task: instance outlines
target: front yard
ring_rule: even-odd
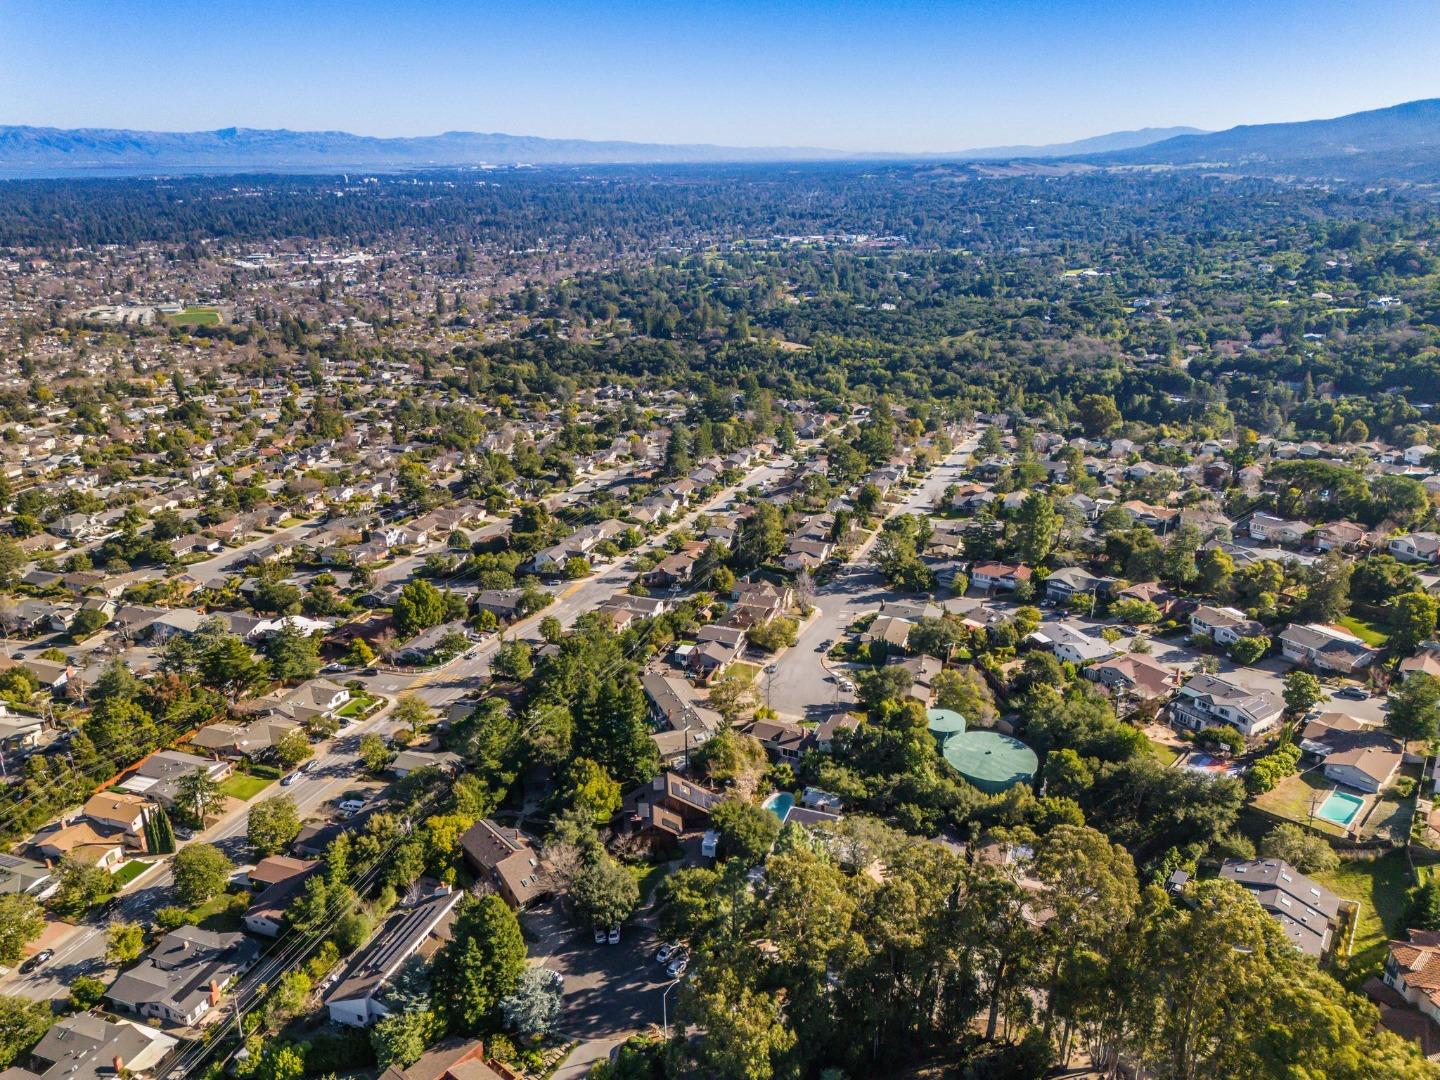
[[[220,792],[224,795],[244,801],[248,801],[256,796],[272,783],[272,779],[239,773],[234,773],[219,785]]]

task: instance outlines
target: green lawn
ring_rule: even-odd
[[[189,307],[179,313],[165,316],[166,320],[173,325],[182,326],[211,326],[220,324],[220,315],[216,309],[205,307]]]
[[[248,896],[236,893],[223,893],[190,910],[195,925],[213,932],[234,932],[241,930],[241,919],[250,901]]]
[[[337,711],[337,715],[347,719],[353,719],[361,715],[375,703],[376,699],[366,695],[360,694],[354,696],[341,708]]]
[[[1162,765],[1169,767],[1179,756],[1179,752],[1169,745],[1152,740],[1148,740],[1152,750]]]
[[[1317,816],[1311,817],[1312,811],[1320,805],[1335,785],[1323,777],[1318,769],[1306,773],[1286,777],[1272,790],[1257,796],[1252,800],[1255,806],[1278,817],[1304,825],[1309,824],[1317,830],[1337,837],[1346,835],[1343,828]]]
[[[1352,616],[1347,616],[1339,620],[1340,625],[1347,629],[1369,645],[1376,648],[1384,647],[1388,639],[1388,634],[1376,628],[1373,624]]]
[[[252,799],[273,782],[272,779],[235,773],[220,784],[219,789],[222,794],[245,801]]]
[[[681,859],[672,862],[651,865],[647,864],[627,865],[627,869],[636,880],[639,890],[640,902],[642,907],[647,903],[653,891],[662,879],[681,865]]]
[[[118,891],[145,871],[150,864],[137,860],[131,860],[120,867],[112,876],[113,887]]]
[[[1404,852],[1394,850],[1375,860],[1342,862],[1336,870],[1312,875],[1314,879],[1344,899],[1357,901],[1361,905],[1352,955],[1344,973],[1344,981],[1353,988],[1363,983],[1370,975],[1378,974],[1385,957],[1387,939],[1403,935],[1409,906],[1408,895],[1412,882]]]

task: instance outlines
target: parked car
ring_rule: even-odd
[[[51,949],[44,949],[34,955],[21,964],[20,969],[21,973],[30,973],[38,968],[54,956],[54,951]]]
[[[337,805],[338,815],[343,819],[350,817],[364,808],[365,804],[362,799],[345,799]]]
[[[611,945],[619,944],[621,936],[620,927],[617,925],[610,928],[607,935],[607,942]]]
[[[1348,700],[1361,701],[1367,700],[1369,696],[1368,692],[1364,688],[1353,686],[1347,686],[1335,692],[1334,697]]]
[[[671,962],[667,968],[668,975],[672,978],[679,978],[684,975],[688,967],[688,958],[683,955]]]
[[[597,925],[594,929],[594,939],[597,944],[605,944],[607,939],[607,933],[606,928]]]
[[[190,840],[194,838],[196,834],[194,830],[186,826],[176,826],[174,829],[175,836],[183,840]]]
[[[656,958],[659,963],[664,964],[668,963],[674,955],[680,951],[681,947],[678,943],[670,943],[668,942],[661,945]]]
[[[280,782],[282,787],[286,787],[290,786],[302,778],[304,774],[300,769],[283,776]]]

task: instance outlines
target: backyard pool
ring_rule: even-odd
[[[789,792],[777,792],[769,797],[762,803],[762,807],[773,813],[783,824],[795,802],[795,796]]]
[[[1317,811],[1317,815],[1323,819],[1341,826],[1348,826],[1365,804],[1361,798],[1335,790],[1331,791]]]

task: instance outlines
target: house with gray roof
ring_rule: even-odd
[[[1201,673],[1194,676],[1180,690],[1170,707],[1171,720],[1178,725],[1196,730],[1211,726],[1226,725],[1234,727],[1248,738],[1278,726],[1284,711],[1284,701],[1280,694],[1269,690],[1252,690],[1219,676]]]
[[[334,1022],[353,1027],[366,1027],[391,1013],[381,998],[390,980],[409,957],[421,952],[431,953],[447,940],[455,909],[464,894],[447,890],[401,907],[393,913],[382,928],[354,958],[338,983],[324,998],[329,1017]]]
[[[146,1026],[126,1020],[109,1020],[87,1012],[67,1017],[50,1027],[22,1065],[13,1065],[1,1074],[8,1080],[115,1080],[118,1074],[141,1080],[160,1073],[160,1067],[179,1043],[176,1039]]]
[[[260,955],[259,945],[241,933],[217,933],[186,925],[166,934],[139,964],[121,974],[104,997],[118,1013],[150,1018],[181,1026],[193,1026],[219,1005],[226,987],[253,965]]]
[[[1249,860],[1230,859],[1223,863],[1220,872],[1221,879],[1235,882],[1251,894],[1266,911],[1280,923],[1287,939],[1299,950],[1317,959],[1328,953],[1340,910],[1340,898],[1279,859]]]

